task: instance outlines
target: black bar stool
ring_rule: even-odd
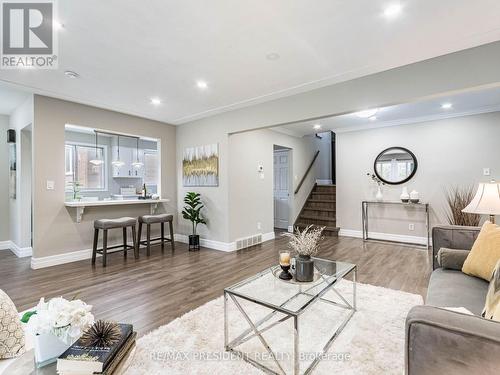
[[[162,252],[164,249],[164,241],[170,241],[173,252],[175,249],[174,241],[173,222],[173,215],[165,214],[159,214],[157,215],[143,215],[138,218],[139,226],[138,232],[137,253],[139,250],[140,245],[146,245],[147,251],[147,255],[150,256],[150,246],[152,241],[161,241]],[[156,224],[160,222],[161,228],[161,236],[157,238],[151,238],[151,224]],[[142,226],[144,224],[146,224],[147,228],[146,240],[141,240]],[[170,238],[165,238],[164,227],[165,222],[169,224]]]
[[[111,219],[102,219],[94,221],[94,236],[92,260],[92,265],[94,265],[96,261],[96,257],[97,253],[102,254],[103,258],[103,267],[106,267],[108,250],[115,249],[121,249],[112,252],[122,251],[123,249],[125,259],[126,258],[128,250],[134,250],[134,254],[136,259],[138,258],[138,250],[135,245],[136,241],[136,219],[129,217],[121,217],[123,218]],[[118,245],[109,247],[107,246],[108,232],[109,229],[117,229],[122,227],[123,231],[123,245]],[[127,245],[127,228],[131,226],[132,232],[132,237],[134,246]],[[102,249],[97,249],[99,230],[103,230],[103,245]]]

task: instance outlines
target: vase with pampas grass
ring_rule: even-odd
[[[296,269],[295,276],[296,280],[300,282],[309,282],[313,281],[314,275],[314,263],[311,257],[317,253],[319,249],[319,243],[322,238],[322,233],[325,227],[316,227],[312,225],[308,225],[302,232],[297,228],[295,229],[295,233],[285,233],[282,235],[291,239],[288,246],[298,254],[295,265]]]
[[[473,186],[468,186],[460,187],[456,186],[446,190],[445,195],[447,203],[447,207],[446,216],[449,224],[463,226],[478,226],[480,221],[480,215],[462,212],[463,209],[471,202],[475,195],[475,191]]]

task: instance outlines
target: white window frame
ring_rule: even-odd
[[[107,192],[109,188],[108,183],[109,179],[108,156],[108,145],[99,145],[97,146],[103,149],[104,167],[104,189],[81,189],[80,192]],[[96,145],[91,143],[82,142],[66,141],[64,145],[78,146],[82,146],[91,148],[95,149]],[[72,189],[66,189],[65,192],[72,192]],[[77,156],[75,153],[74,157],[77,158]],[[72,174],[74,175],[75,170]]]
[[[157,166],[158,170],[157,172],[158,180],[156,184],[152,184],[146,183],[146,187],[147,186],[155,185],[157,189],[158,192],[159,190],[161,178],[161,162],[160,158],[161,154],[158,149],[145,149],[147,148],[143,149],[143,157],[145,160],[145,155],[148,154],[156,154],[158,159]],[[145,169],[144,172],[143,183],[145,183]],[[144,169],[145,167],[145,162],[144,164]]]

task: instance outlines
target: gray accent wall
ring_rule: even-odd
[[[161,162],[161,186],[162,198],[171,199],[169,203],[163,204],[160,210],[172,213],[176,212],[176,202],[175,157],[176,127],[168,124],[66,101],[35,95],[34,100],[34,126],[33,130],[34,162],[34,235],[33,257],[38,258],[91,249],[93,234],[93,220],[99,218],[115,218],[123,216],[136,217],[150,212],[148,205],[87,208],[81,223],[75,223],[75,209],[65,207],[64,160],[65,124],[69,124],[131,134],[138,134],[160,140]],[[55,181],[55,190],[46,190],[46,180]],[[109,243],[118,242],[120,233],[113,233]]]
[[[383,149],[394,146],[401,146],[409,149],[417,156],[418,168],[414,177],[408,182],[402,185],[386,185],[382,187],[384,200],[398,200],[403,186],[407,186],[409,192],[415,189],[420,193],[421,200],[431,204],[431,226],[446,223],[445,211],[446,209],[444,192],[447,187],[472,185],[477,186],[477,182],[487,182],[491,179],[500,180],[500,148],[498,144],[500,137],[500,112],[476,115],[398,126],[342,133],[337,134],[337,222],[341,230],[350,230],[361,231],[361,200],[375,200],[376,186],[366,174],[373,171],[373,161]],[[425,223],[422,215],[416,209],[397,207],[375,207],[371,210],[370,231],[376,232],[420,237],[425,236]],[[491,168],[491,176],[483,176],[483,168]],[[409,223],[415,224],[415,231],[409,231]]]

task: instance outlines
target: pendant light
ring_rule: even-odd
[[[118,135],[117,138],[118,138],[117,143],[117,160],[114,160],[112,163],[113,166],[118,168],[123,166],[125,164],[120,158],[120,135]]]
[[[136,138],[136,161],[132,163],[132,166],[137,169],[139,169],[144,165],[143,163],[139,161],[139,138]]]
[[[94,131],[95,133],[95,159],[90,160],[89,162],[94,165],[97,166],[101,165],[105,162],[100,158],[99,159],[98,150],[98,131]]]

